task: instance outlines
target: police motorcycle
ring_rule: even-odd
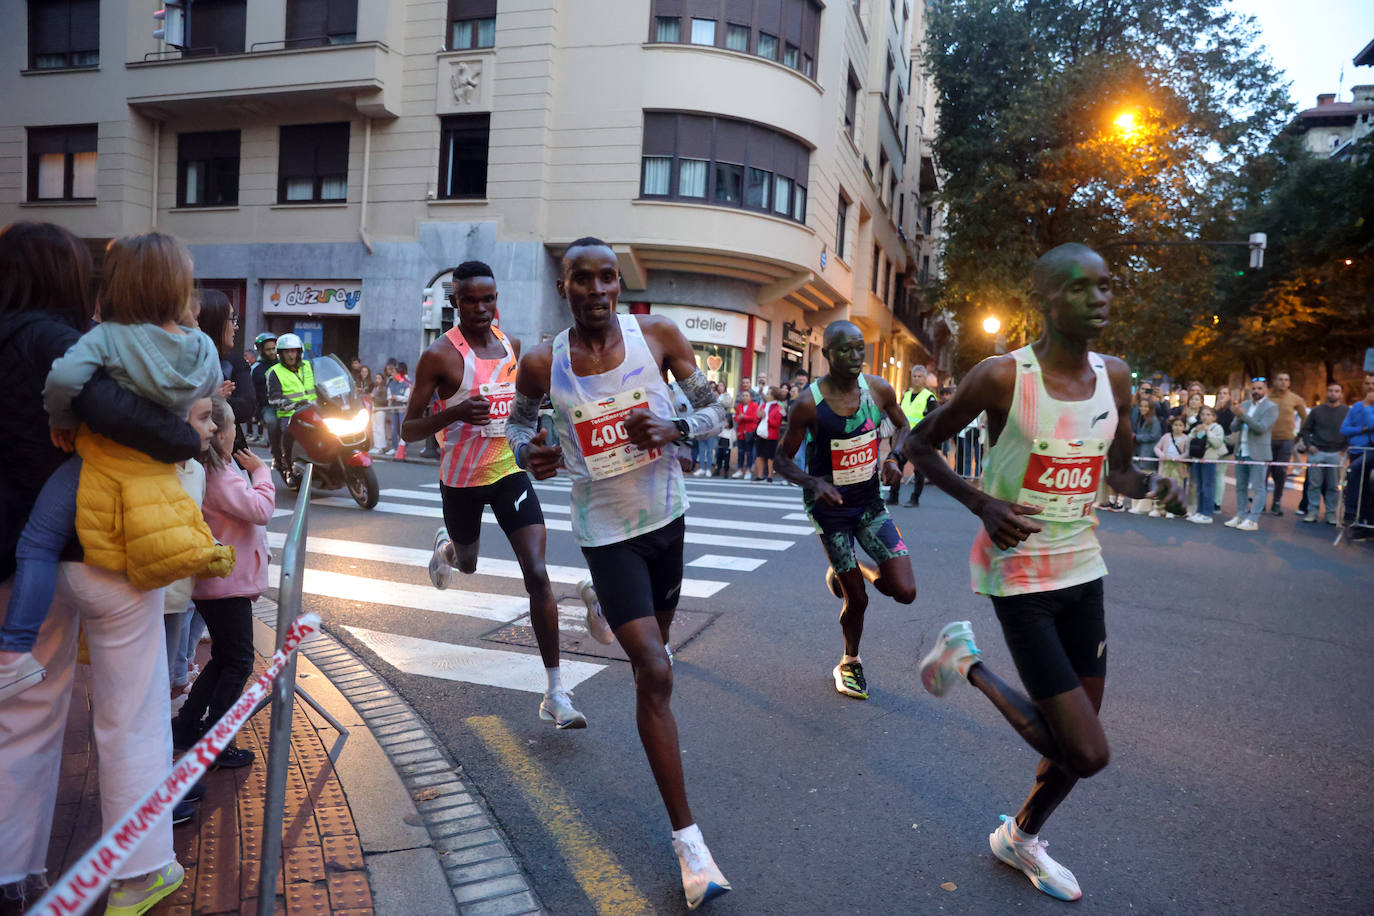
[[[372,414],[365,404],[347,367],[335,356],[329,355],[311,360],[315,384],[315,400],[302,403],[291,416],[286,431],[295,442],[292,466],[284,470],[279,462],[277,470],[286,486],[294,491],[299,489],[307,460],[313,465],[312,488],[331,490],[345,488],[361,508],[372,509],[378,503],[380,494],[379,483],[366,443]]]

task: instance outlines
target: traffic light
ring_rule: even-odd
[[[156,27],[152,35],[157,39],[172,47],[185,48],[185,22],[186,14],[184,2],[180,0],[167,0],[163,8],[153,13]]]
[[[1260,269],[1263,265],[1264,252],[1267,246],[1267,233],[1251,233],[1248,240],[1250,257],[1249,264],[1250,268],[1255,269]]]

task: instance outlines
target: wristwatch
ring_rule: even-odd
[[[673,418],[672,421],[678,431],[678,441],[687,441],[690,437],[690,429],[686,420],[682,418]]]

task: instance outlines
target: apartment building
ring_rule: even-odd
[[[410,360],[454,318],[442,299],[447,272],[463,259],[482,259],[498,274],[502,328],[530,344],[570,323],[555,287],[558,259],[568,242],[585,234],[605,238],[620,256],[626,310],[670,314],[692,340],[704,371],[734,387],[747,377],[823,369],[819,333],[830,320],[848,316],[867,332],[872,370],[900,383],[913,361],[936,362],[944,327],[921,309],[921,284],[938,270],[929,197],[937,177],[929,156],[930,92],[911,59],[919,45],[922,9],[906,0],[598,0],[191,0],[164,41],[154,37],[156,0],[0,0],[12,28],[1,35],[0,220],[49,220],[71,228],[98,252],[108,238],[156,227],[187,240],[202,284],[223,289],[238,303],[246,342],[263,329],[299,332],[315,351]]]

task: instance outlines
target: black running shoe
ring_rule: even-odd
[[[193,802],[198,802],[203,798],[206,793],[206,785],[203,777],[191,787],[183,798],[184,801]]]
[[[868,699],[867,687],[861,663],[842,663],[836,666],[832,672],[837,692],[858,699]]]
[[[181,825],[191,820],[195,817],[197,810],[197,805],[192,801],[188,799],[183,799],[173,808],[172,821],[173,825]]]
[[[255,759],[255,755],[253,751],[241,748],[232,743],[224,749],[216,759],[214,764],[214,768],[233,769],[251,765]]]

